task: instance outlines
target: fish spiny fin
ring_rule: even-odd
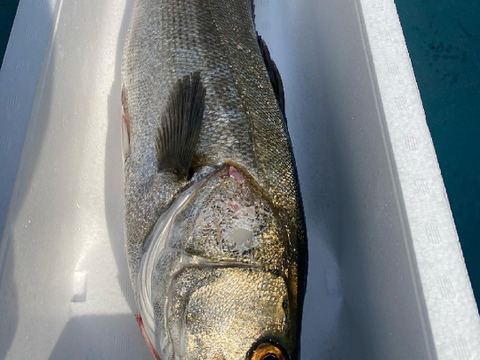
[[[264,40],[257,33],[257,38],[258,42],[268,73],[277,101],[284,118],[285,120],[285,104],[283,83],[280,76],[277,66],[271,58],[270,53],[266,44]]]
[[[255,26],[255,7],[254,0],[251,0],[250,7],[251,5],[251,12],[252,20],[254,23],[254,28]]]
[[[165,170],[173,171],[180,176],[187,176],[189,171],[193,156],[195,147],[198,141],[203,117],[205,101],[205,89],[200,78],[199,72],[195,72],[178,80],[172,90],[163,114],[160,120],[156,142],[158,167],[158,171]]]

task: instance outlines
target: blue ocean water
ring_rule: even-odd
[[[480,2],[467,0],[428,0],[423,1],[411,0],[395,0],[397,7],[424,107],[429,128],[432,136],[464,255],[477,303],[480,301],[480,236],[478,232],[480,225],[480,24]]]
[[[16,12],[19,0],[0,0],[0,65],[3,60],[4,53],[7,45],[10,32],[11,28]]]
[[[480,226],[480,28],[478,24],[480,17],[480,2],[468,0],[395,0],[396,3],[426,114],[454,217],[476,299],[480,300],[480,237],[477,233]],[[0,56],[2,60],[19,0],[0,0]]]

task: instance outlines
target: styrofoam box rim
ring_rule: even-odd
[[[470,358],[474,353],[478,357],[480,331],[478,313],[446,192],[428,127],[410,59],[394,2],[389,0],[358,1],[359,11],[363,16],[365,27],[365,35],[368,39],[372,68],[372,75],[376,78],[379,94],[379,111],[384,121],[386,140],[392,148],[392,170],[398,178],[398,197],[402,199],[406,236],[411,237],[412,244],[411,265],[417,267],[429,320],[438,359],[450,358],[452,348],[458,358]],[[412,135],[412,129],[423,135],[420,139]],[[439,290],[442,294],[441,299],[436,295]],[[402,94],[415,94],[407,97]]]

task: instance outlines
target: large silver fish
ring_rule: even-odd
[[[155,355],[164,360],[182,359],[267,360],[298,358],[300,326],[306,274],[306,238],[302,207],[295,166],[283,112],[283,91],[279,75],[265,45],[254,30],[252,0],[136,0],[125,46],[122,70],[123,137],[126,205],[125,219],[126,245],[131,278],[140,312],[143,331]]]

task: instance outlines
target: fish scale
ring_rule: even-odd
[[[306,237],[300,193],[292,151],[284,117],[280,110],[266,65],[272,60],[263,58],[253,23],[251,0],[136,0],[125,45],[122,72],[122,101],[128,138],[124,161],[125,177],[125,235],[130,274],[148,340],[164,360],[181,359],[218,359],[219,346],[224,360],[243,359],[258,341],[274,341],[292,360],[298,352],[298,341],[306,271]],[[231,307],[244,301],[259,308],[247,313]],[[225,335],[204,333],[210,320]],[[229,327],[214,322],[228,321],[220,316],[226,310],[239,312],[228,317]],[[202,315],[208,303],[215,318],[208,320]],[[160,161],[166,156],[186,156],[183,160]],[[175,168],[189,159],[190,168]],[[193,138],[196,142],[190,150],[188,144]],[[186,314],[192,321],[184,322]],[[200,113],[200,122],[194,119]]]

